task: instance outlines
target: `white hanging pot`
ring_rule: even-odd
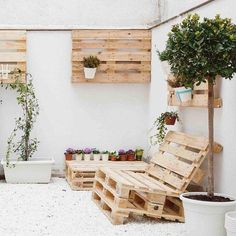
[[[226,236],[226,231],[224,227],[224,223],[225,213],[229,211],[235,210],[236,206],[236,201],[233,197],[223,194],[214,194],[217,196],[228,197],[234,201],[228,202],[213,202],[201,201],[187,198],[184,196],[195,195],[205,195],[208,193],[200,192],[194,192],[190,193],[185,193],[180,196],[180,198],[183,202],[185,219],[186,224],[187,236]]]
[[[88,68],[84,67],[84,72],[86,80],[87,79],[94,79],[96,73],[96,69],[98,68]]]
[[[92,154],[84,154],[84,161],[90,161],[91,155]]]
[[[180,102],[186,102],[191,101],[192,97],[192,90],[191,88],[179,87],[177,88],[175,88],[175,92],[177,97]]]
[[[100,161],[100,156],[102,155],[98,154],[93,154],[94,160],[95,161]]]
[[[225,227],[227,232],[227,236],[236,236],[236,211],[232,211],[234,212],[230,212],[226,213],[225,218]]]

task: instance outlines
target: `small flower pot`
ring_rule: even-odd
[[[136,155],[136,160],[138,161],[142,161],[142,159],[143,155]]]
[[[83,155],[84,154],[75,154],[75,157],[76,161],[82,161]]]
[[[101,154],[93,154],[93,157],[94,161],[100,161]]]
[[[109,154],[108,153],[106,154],[102,154],[102,161],[108,161],[109,159]]]
[[[115,156],[110,156],[110,160],[113,161],[117,161],[117,157]]]
[[[166,116],[165,119],[165,124],[168,125],[174,125],[176,121],[176,117],[172,116]]]
[[[127,161],[127,155],[125,154],[120,154],[119,157],[120,161]]]
[[[135,154],[127,154],[127,160],[130,161],[135,161]]]
[[[65,155],[65,160],[69,161],[73,160],[73,154],[67,153]]]
[[[175,88],[175,92],[178,99],[181,103],[183,102],[187,102],[191,101],[192,97],[192,90],[191,88],[179,87],[180,88]]]
[[[84,161],[90,161],[91,159],[91,154],[84,154]]]
[[[84,67],[84,74],[86,79],[94,79],[96,73],[96,69],[98,68],[88,68]]]

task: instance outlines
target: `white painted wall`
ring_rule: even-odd
[[[222,144],[224,148],[223,152],[215,157],[216,191],[232,194],[236,196],[236,184],[235,186],[236,178],[236,157],[235,159],[236,147],[235,143],[236,137],[236,106],[235,108],[236,101],[236,97],[235,93],[236,89],[236,76],[230,81],[222,80],[220,94],[223,100],[223,107],[219,109],[215,109],[215,140]],[[153,120],[162,112],[166,110],[167,98],[167,85],[165,81],[166,78],[164,74],[157,55],[155,52],[157,47],[160,51],[164,49],[167,38],[167,34],[170,30],[172,25],[181,21],[181,19],[179,18],[161,26],[153,30],[152,78],[150,93],[149,127],[151,127]],[[187,132],[199,135],[207,135],[207,110],[198,108],[182,108],[180,111],[182,118],[182,129]],[[231,17],[236,24],[236,18],[235,14],[236,2],[233,0],[217,0],[195,11],[203,17],[213,17],[217,14],[220,13],[222,17]]]
[[[114,1],[106,0],[45,0],[41,1],[23,0],[0,0],[0,21],[1,27],[11,28],[74,28],[111,28],[115,27],[124,28],[141,28],[146,26],[146,24],[158,18],[158,0],[118,0]]]

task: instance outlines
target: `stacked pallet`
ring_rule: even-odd
[[[208,139],[185,134],[180,132],[169,131],[165,138],[164,142],[160,147],[159,152],[155,154],[145,171],[123,170],[108,168],[100,168],[96,173],[92,199],[109,219],[114,224],[123,224],[125,220],[131,214],[145,215],[156,218],[162,218],[174,221],[184,221],[184,217],[182,203],[179,198],[180,194],[186,191],[191,182],[198,184],[202,182],[205,173],[199,168],[208,154]]]
[[[147,163],[146,163],[142,161],[115,161],[117,162],[111,161],[66,161],[66,179],[73,191],[74,190],[91,190],[93,187],[94,182],[95,178],[95,172],[101,167],[109,167],[121,169],[132,170],[143,170],[147,167]]]

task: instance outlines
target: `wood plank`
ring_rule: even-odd
[[[185,177],[189,177],[192,172],[194,168],[194,165],[190,165],[184,162],[179,160],[172,156],[163,156],[163,155],[159,153],[155,155],[154,156],[151,161],[156,164],[165,168],[176,173]]]
[[[0,30],[0,40],[14,40],[12,41],[21,40],[26,40],[26,31],[24,30]]]
[[[24,52],[1,52],[0,55],[0,62],[22,62],[26,61],[26,53]]]
[[[0,50],[26,50],[26,43],[25,41],[0,41]],[[0,39],[1,40],[1,37]]]
[[[208,139],[204,137],[195,136],[187,134],[181,132],[173,131],[169,131],[165,137],[165,141],[167,141],[183,145],[188,146],[192,148],[194,148],[205,151],[207,149],[208,145]]]

